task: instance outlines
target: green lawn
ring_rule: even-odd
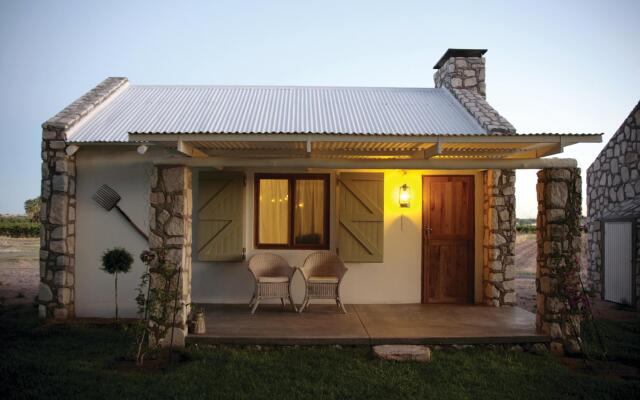
[[[434,361],[430,364],[385,362],[374,358],[368,347],[278,347],[259,349],[252,347],[189,346],[184,352],[191,360],[166,373],[117,372],[113,368],[114,358],[127,352],[130,342],[126,332],[108,327],[70,326],[39,327],[33,308],[0,310],[0,335],[2,346],[0,357],[0,389],[2,398],[85,399],[174,398],[197,399],[211,398],[256,399],[298,398],[323,399],[405,399],[409,398],[470,399],[622,398],[633,398],[640,390],[640,381],[599,378],[571,371],[551,356],[539,356],[506,350],[481,349],[434,351]],[[622,353],[636,351],[635,356],[627,356],[627,363],[638,363],[638,323],[634,322],[624,326],[607,325],[607,334],[614,332],[617,339],[631,340],[634,344],[615,350]]]

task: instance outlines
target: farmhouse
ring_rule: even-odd
[[[638,308],[638,294],[640,286],[640,236],[639,232],[640,204],[640,102],[634,108],[592,164],[587,170],[588,184],[587,196],[588,216],[588,229],[589,281],[594,294],[598,294],[605,300]]]
[[[43,124],[42,149],[42,209],[40,313],[42,318],[111,317],[113,299],[112,286],[99,269],[100,254],[109,247],[124,246],[135,255],[148,248],[165,250],[182,269],[182,306],[192,303],[249,303],[254,283],[245,265],[255,254],[270,253],[281,255],[290,265],[301,266],[309,253],[323,249],[336,253],[349,269],[340,290],[344,304],[460,303],[485,305],[476,309],[514,305],[515,169],[538,169],[539,232],[537,329],[550,337],[556,351],[572,344],[560,316],[561,290],[554,274],[579,252],[579,241],[573,235],[580,216],[581,177],[575,160],[545,157],[562,153],[564,147],[579,143],[602,141],[599,134],[521,134],[486,101],[485,50],[448,49],[435,65],[434,88],[203,86],[138,86],[123,78],[108,78]],[[132,273],[121,277],[121,313],[135,316],[134,290],[144,266],[137,260]],[[117,204],[139,230],[92,199],[104,184],[122,197]],[[291,285],[294,301],[301,302],[304,286],[296,275]],[[187,311],[177,326],[184,331]]]

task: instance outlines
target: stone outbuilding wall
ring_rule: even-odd
[[[483,301],[486,305],[497,306],[512,306],[516,304],[515,280],[515,247],[516,233],[515,226],[516,222],[515,207],[515,170],[487,170],[484,175],[484,227],[483,252]]]
[[[76,170],[75,156],[67,144],[67,132],[84,116],[112,95],[127,82],[127,78],[107,78],[107,79],[43,124],[42,141],[42,176],[41,187],[42,205],[40,219],[41,223],[40,242],[40,284],[38,298],[40,317],[62,319],[74,317],[75,247]]]
[[[587,171],[587,203],[588,211],[587,224],[588,228],[589,286],[595,295],[602,295],[603,291],[601,279],[603,261],[601,251],[601,245],[603,241],[603,219],[620,218],[636,218],[636,227],[640,227],[640,103],[638,103],[592,164]],[[636,254],[636,293],[640,294],[640,254]],[[636,234],[636,251],[640,251],[640,235]],[[640,301],[635,305],[640,309]]]
[[[150,229],[149,242],[150,249],[156,252],[165,251],[165,257],[177,268],[181,268],[181,274],[179,278],[179,308],[173,333],[173,343],[177,346],[184,346],[184,340],[187,334],[187,322],[191,299],[191,269],[192,221],[192,173],[188,167],[171,165],[159,165],[154,167],[151,179],[151,186],[149,216],[149,225]]]
[[[576,304],[581,293],[581,288],[579,279],[580,269],[579,259],[581,243],[580,219],[581,215],[581,185],[580,170],[576,168],[548,168],[538,172],[537,196],[538,204],[537,229],[537,262],[536,281],[537,295],[536,324],[539,331],[551,337],[551,350],[555,353],[576,353],[580,351],[577,338],[580,331],[580,322],[579,311],[570,304]]]

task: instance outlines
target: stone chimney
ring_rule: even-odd
[[[483,56],[487,50],[485,49],[448,49],[435,65],[433,69],[437,70],[434,75],[435,88],[444,87],[451,89],[468,89],[486,98],[485,71],[485,59]]]

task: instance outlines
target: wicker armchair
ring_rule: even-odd
[[[348,270],[344,264],[337,255],[328,251],[320,251],[310,254],[305,260],[303,266],[299,269],[305,281],[305,296],[302,304],[299,309],[300,313],[308,306],[311,299],[334,299],[338,307],[346,314],[346,310],[340,298],[340,285],[345,274]]]
[[[272,298],[279,298],[284,309],[286,298],[296,312],[297,310],[291,296],[290,286],[292,277],[295,270],[280,256],[273,254],[257,254],[250,259],[248,267],[254,278],[255,282],[255,287],[253,295],[249,305],[252,315],[256,310],[261,300]]]

